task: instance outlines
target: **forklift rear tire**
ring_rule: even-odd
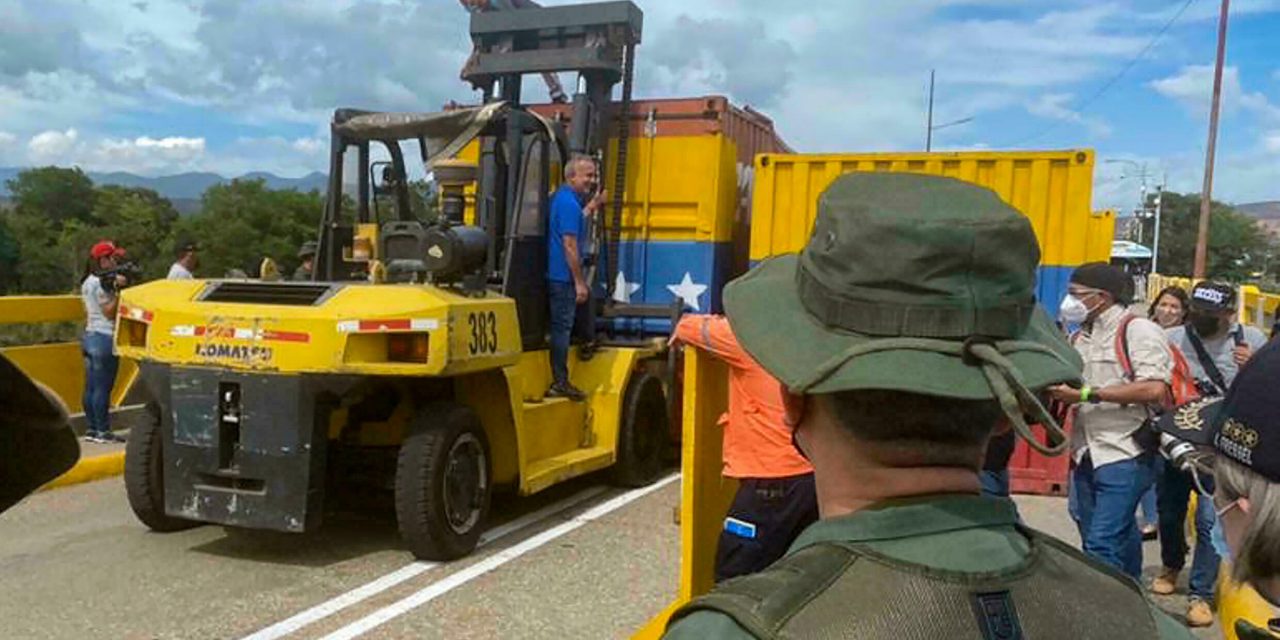
[[[146,406],[147,419],[130,430],[126,446],[124,477],[128,502],[136,517],[151,530],[159,532],[173,532],[200,526],[199,522],[170,516],[165,513],[164,500],[163,430],[160,409],[155,402],[149,402]]]
[[[646,372],[634,376],[628,386],[623,406],[622,423],[619,428],[617,461],[613,470],[613,483],[626,487],[640,487],[648,485],[657,480],[662,468],[668,441],[668,413],[661,378]]]
[[[422,560],[449,561],[468,555],[477,545],[488,512],[491,489],[491,474],[488,443],[477,416],[467,407],[449,402],[426,406],[415,418],[400,448],[395,483],[395,499],[398,527],[404,541],[415,557]]]

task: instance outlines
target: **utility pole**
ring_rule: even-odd
[[[927,130],[926,147],[926,152],[931,152],[931,147],[932,133],[934,129],[933,124],[933,111],[935,83],[935,74],[936,70],[931,69],[928,102]]]
[[[1161,184],[1157,186],[1157,192],[1155,204],[1155,225],[1153,243],[1153,253],[1151,269],[1152,273],[1159,273],[1158,267],[1162,212],[1163,196],[1163,191],[1167,182],[1167,172],[1163,178]]]
[[[1206,277],[1207,246],[1209,234],[1214,166],[1221,96],[1222,79],[1225,57],[1225,50],[1229,13],[1229,0],[1222,0],[1218,33],[1217,52],[1216,60],[1204,178],[1204,185],[1202,191],[1198,235],[1195,254],[1193,276],[1198,279]]]

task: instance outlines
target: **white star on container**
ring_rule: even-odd
[[[612,297],[614,301],[624,304],[630,304],[632,294],[639,290],[641,285],[637,283],[630,283],[626,280],[625,275],[620,269],[616,276]]]
[[[707,285],[695,284],[689,272],[685,272],[682,282],[674,285],[667,285],[667,288],[676,296],[682,299],[686,305],[696,311],[700,311],[699,297],[708,289]]]

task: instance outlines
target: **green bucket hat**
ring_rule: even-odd
[[[725,287],[725,307],[739,342],[760,364],[796,394],[820,394],[859,389],[886,389],[962,399],[998,399],[1018,432],[1044,453],[1060,453],[1067,445],[1061,431],[1032,391],[1054,384],[1081,380],[1081,359],[1034,297],[1039,248],[1029,220],[987,188],[949,178],[915,174],[874,172],[842,175],[820,195],[812,238],[801,253],[770,259]],[[1022,415],[1027,414],[1045,426],[1053,444],[1047,448],[1032,438]]]

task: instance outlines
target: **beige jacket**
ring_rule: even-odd
[[[1093,467],[1098,467],[1136,457],[1143,452],[1130,436],[1144,421],[1147,414],[1143,405],[1079,404],[1072,434],[1072,449],[1074,458],[1078,463],[1087,451],[1091,455]],[[1084,383],[1094,389],[1129,383],[1116,353],[1116,334],[1126,310],[1122,305],[1116,305],[1103,313],[1090,324],[1084,326],[1073,341],[1084,362]],[[1167,337],[1159,325],[1140,317],[1133,320],[1128,327],[1128,349],[1136,381],[1162,381],[1167,384],[1172,381],[1173,362]]]

